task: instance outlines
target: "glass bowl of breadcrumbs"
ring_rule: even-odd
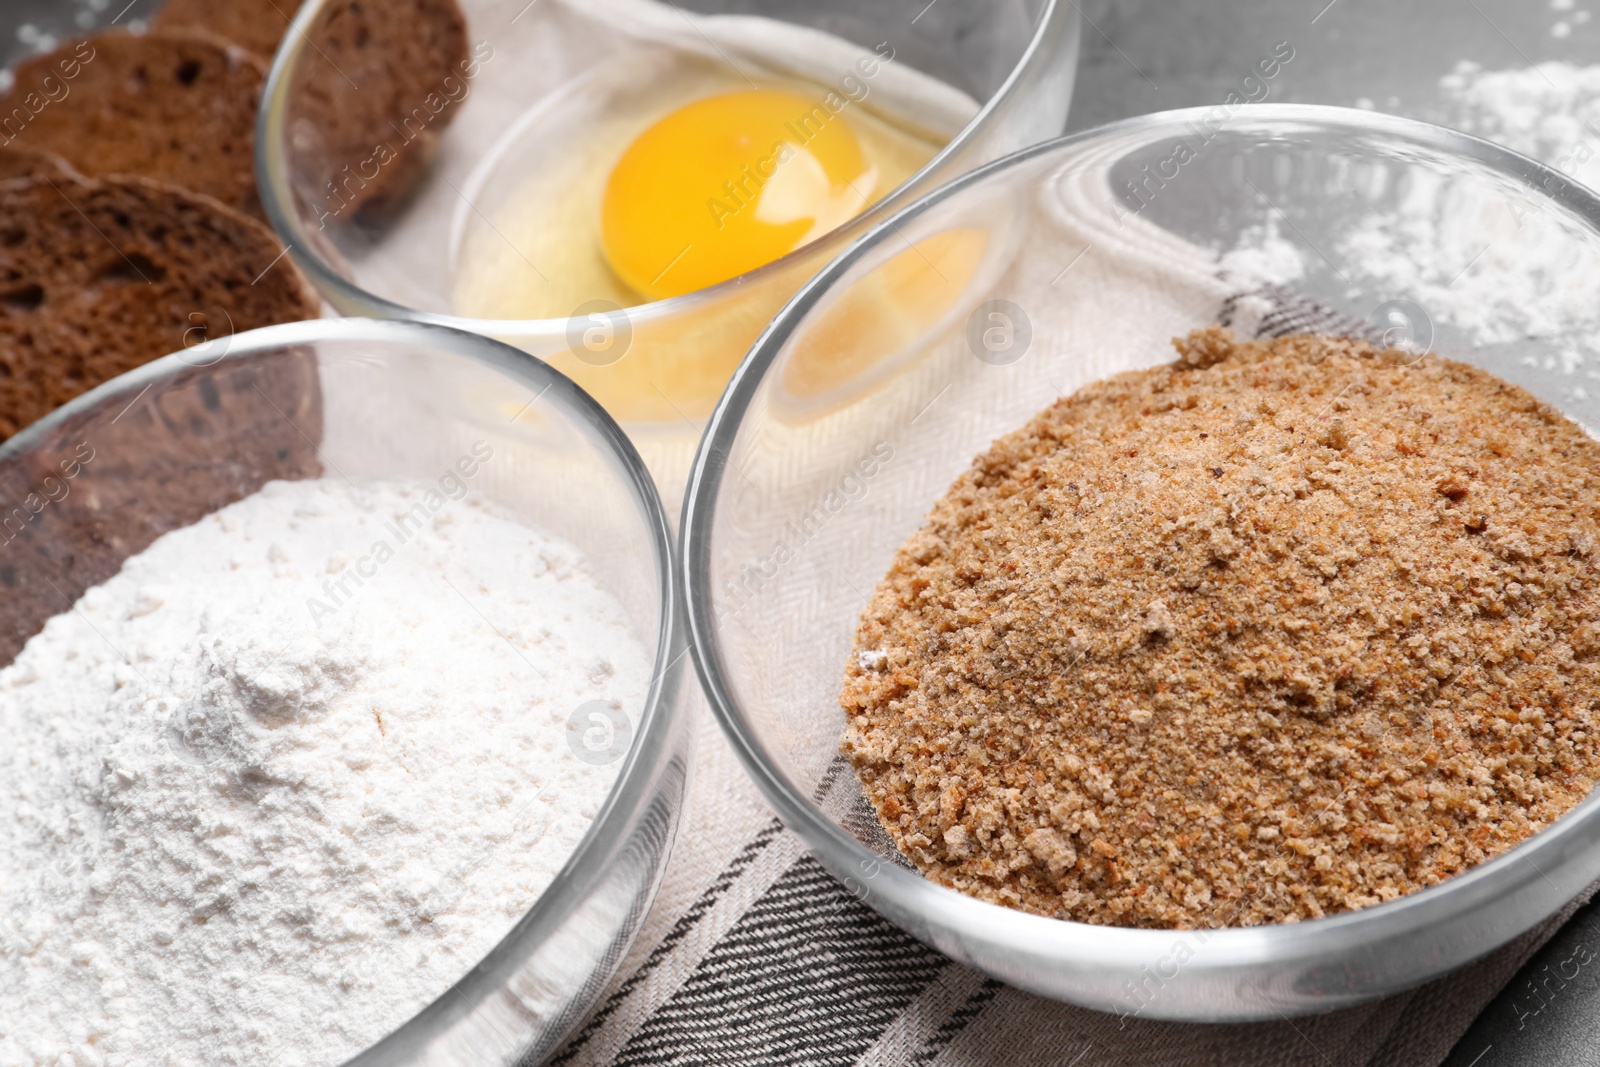
[[[1486,142],[1409,120],[1329,107],[1226,105],[1136,118],[1029,149],[956,181],[888,219],[833,263],[786,307],[743,363],[705,433],[685,507],[682,546],[694,655],[724,732],[781,817],[858,899],[941,952],[1024,990],[1132,1018],[1258,1020],[1330,1010],[1417,986],[1513,944],[1592,891],[1600,860],[1600,562],[1600,336],[1600,199],[1558,172]]]

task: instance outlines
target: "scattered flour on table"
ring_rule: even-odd
[[[350,485],[324,480],[278,483],[154,544],[48,624],[0,678],[0,1066],[145,1064],[304,1067],[338,1064],[401,1023],[467,972],[513,925],[551,881],[603,803],[617,769],[578,760],[567,742],[567,717],[587,700],[609,700],[635,712],[648,686],[650,657],[575,548],[471,497],[444,502],[429,484]],[[313,624],[307,603],[354,568],[364,578]]]
[[[1401,186],[1377,181],[1373,211],[1323,250],[1329,253],[1345,278],[1384,293],[1387,298],[1412,300],[1436,321],[1463,330],[1476,346],[1514,343],[1530,336],[1565,345],[1560,359],[1570,372],[1595,354],[1594,336],[1600,324],[1600,253],[1593,244],[1578,253],[1562,219],[1531,194],[1489,188],[1483,181],[1455,182],[1416,167]],[[1465,61],[1439,82],[1446,120],[1450,125],[1532,156],[1588,186],[1600,189],[1600,67],[1550,62],[1527,68],[1491,71]],[[1297,281],[1307,265],[1320,266],[1320,253],[1295,236],[1268,226],[1248,231],[1220,265],[1225,272],[1243,265],[1245,276],[1284,285]]]
[[[1470,133],[1493,140],[1550,165],[1591,186],[1600,185],[1600,65],[1581,66],[1554,61],[1527,68],[1488,71],[1474,63],[1463,61],[1439,83],[1453,124]]]
[[[1574,27],[1584,25],[1593,17],[1588,9],[1577,9],[1575,0],[1550,0],[1549,9],[1561,16],[1550,27],[1549,32],[1552,37],[1559,39],[1569,38],[1572,34]]]
[[[1437,316],[1467,330],[1480,346],[1513,342],[1525,336],[1574,339],[1562,359],[1571,368],[1582,363],[1600,319],[1600,256],[1592,242],[1581,253],[1554,212],[1542,210],[1539,199],[1474,195],[1456,186],[1417,184],[1394,214],[1377,216],[1348,236],[1343,251],[1397,287],[1412,281],[1410,297]],[[1581,67],[1559,61],[1496,72],[1465,61],[1439,82],[1450,125],[1532,157],[1591,187],[1600,185],[1600,65]]]

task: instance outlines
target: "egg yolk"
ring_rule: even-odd
[[[756,89],[704,98],[678,109],[654,124],[629,145],[610,174],[601,204],[601,237],[606,258],[620,279],[647,299],[665,299],[720,283],[773,261],[849,220],[870,202],[878,179],[847,119],[818,101],[791,91]]]

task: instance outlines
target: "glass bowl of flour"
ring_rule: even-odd
[[[0,451],[0,580],[7,589],[0,629],[0,942],[0,1064],[167,1064],[514,1063],[548,1054],[597,997],[648,911],[676,831],[690,759],[667,521],[643,463],[614,422],[571,381],[511,347],[441,327],[336,319],[277,326],[190,348],[107,383],[9,440]]]

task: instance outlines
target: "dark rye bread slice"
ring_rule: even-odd
[[[269,62],[301,4],[301,0],[167,0],[152,19],[157,30],[182,29],[203,29],[224,37]]]
[[[31,150],[14,146],[0,146],[0,181],[28,177],[44,176],[60,180],[73,180],[83,177],[61,157],[52,153]]]
[[[292,86],[290,126],[296,131],[292,158],[310,219],[314,224],[349,223],[380,224],[416,185],[436,150],[440,135],[457,114],[483,61],[494,54],[488,42],[471,47],[466,19],[455,0],[333,0],[307,34],[318,50],[298,65]]]
[[[267,227],[206,197],[139,177],[73,181],[42,177],[0,182],[0,440],[8,437],[53,409],[102,382],[160,356],[234,332],[320,315],[320,299],[281,252],[282,245]]]
[[[259,59],[219,37],[196,31],[145,34],[107,33],[69,43],[26,60],[16,68],[13,86],[0,100],[0,139],[10,145],[57,153],[87,176],[134,175],[166,181],[209,195],[238,210],[262,217],[253,171],[254,124],[265,68]]]

